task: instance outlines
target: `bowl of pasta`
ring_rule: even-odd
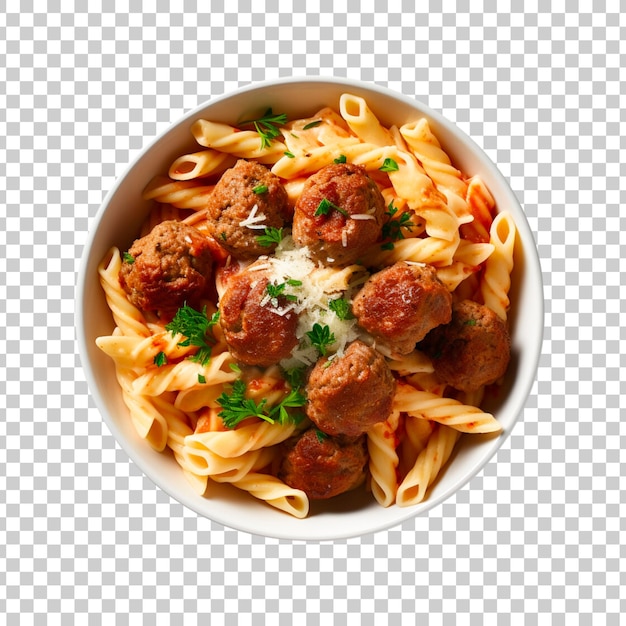
[[[108,428],[127,454],[156,485],[185,506],[220,524],[257,535],[298,540],[334,540],[387,529],[431,509],[465,486],[493,456],[516,424],[534,380],[544,331],[541,274],[534,239],[520,204],[496,166],[460,129],[423,104],[382,87],[344,79],[308,77],[251,85],[211,100],[186,114],[146,147],[109,191],[94,221],[85,247],[77,288],[77,334],[81,358],[91,392]]]

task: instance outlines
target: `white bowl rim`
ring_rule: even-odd
[[[75,315],[79,354],[90,392],[103,420],[120,446],[150,480],[172,498],[200,515],[229,528],[259,536],[296,541],[331,541],[351,538],[390,529],[429,511],[451,497],[480,472],[500,448],[523,413],[526,400],[536,379],[544,332],[544,310],[542,274],[534,237],[519,201],[497,166],[471,137],[441,114],[419,100],[378,84],[342,77],[295,75],[276,79],[250,83],[232,91],[209,98],[183,115],[149,141],[145,145],[126,166],[104,198],[90,226],[82,254],[76,288]],[[455,134],[460,134],[464,141],[493,168],[493,176],[499,179],[500,185],[509,192],[507,200],[516,207],[515,222],[524,243],[533,242],[532,249],[524,248],[524,262],[541,295],[537,316],[540,320],[534,329],[534,336],[529,338],[527,361],[533,365],[533,376],[528,376],[521,388],[517,382],[515,387],[519,408],[510,427],[501,434],[478,464],[439,495],[416,507],[397,508],[396,514],[374,525],[357,526],[329,531],[318,524],[314,533],[308,527],[306,532],[283,532],[280,527],[262,532],[255,528],[254,516],[237,520],[202,510],[193,499],[170,491],[163,486],[161,478],[133,449],[104,407],[105,401],[96,380],[96,374],[88,358],[87,343],[88,339],[85,334],[85,308],[84,295],[87,278],[86,271],[91,249],[108,206],[118,189],[134,167],[150,149],[171,132],[206,109],[222,101],[251,92],[286,84],[296,85],[302,83],[318,83],[371,92],[403,102]]]

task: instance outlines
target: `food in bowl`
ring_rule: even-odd
[[[481,175],[466,175],[451,159],[425,116],[384,126],[363,96],[345,90],[335,108],[329,104],[293,118],[269,109],[253,119],[224,122],[199,117],[188,126],[197,148],[174,157],[167,173],[155,171],[142,196],[153,205],[128,249],[112,246],[98,265],[98,274],[115,326],[95,342],[113,361],[122,396],[137,434],[154,450],[172,454],[195,491],[202,496],[216,483],[229,484],[298,519],[307,517],[312,501],[343,498],[361,489],[384,507],[409,507],[423,502],[446,468],[461,436],[499,432],[503,428],[494,415],[481,407],[484,399],[506,393],[503,381],[511,360],[510,294],[518,229],[511,213],[497,205]]]

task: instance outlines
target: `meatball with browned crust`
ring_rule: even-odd
[[[451,292],[441,283],[433,266],[399,262],[372,275],[354,298],[352,309],[359,325],[393,352],[400,355],[410,353],[429,331],[441,324],[447,323],[451,320],[452,301]]]
[[[165,317],[170,316],[186,303],[194,307],[206,292],[212,272],[211,241],[193,227],[175,220],[163,222],[154,227],[149,234],[135,241],[124,257],[119,276],[121,286],[126,292],[131,303],[144,311],[159,312]]]
[[[323,357],[317,362],[308,379],[306,387],[307,401],[306,413],[319,429],[330,435],[340,435],[357,436],[365,432],[374,424],[384,421],[390,414],[396,385],[395,380],[383,356],[360,340],[356,340],[349,345],[342,356],[336,356],[331,359]]]
[[[327,499],[346,492],[360,485],[365,477],[365,471],[368,460],[367,442],[365,434],[356,438],[332,437],[312,428],[303,433],[300,437],[289,440],[284,445],[285,453],[277,476],[289,486],[304,491],[311,500]]]
[[[496,381],[506,372],[510,359],[510,338],[505,322],[487,306],[468,300],[453,304],[451,323],[436,328],[428,334],[424,341],[417,346],[431,358],[436,374],[441,381],[460,391],[471,392]]]
[[[282,228],[290,217],[289,212],[288,195],[279,178],[266,167],[256,162],[241,159],[222,175],[209,198],[207,206],[210,233],[221,246],[237,259],[252,259],[262,255],[272,253],[276,247],[275,243],[270,246],[262,246],[257,238],[264,234],[265,228]]]
[[[267,273],[252,268],[242,271],[229,279],[228,285],[219,302],[220,322],[229,349],[236,360],[244,364],[266,367],[272,365],[289,356],[297,343],[296,332],[298,317],[294,311],[285,311],[290,303],[282,295],[275,299],[269,297],[267,287],[270,282]]]
[[[340,265],[355,262],[373,244],[380,239],[385,210],[385,201],[377,185],[369,176],[363,167],[352,164],[329,164],[307,180],[295,206],[293,222],[293,237],[296,244],[308,247],[313,258],[325,265]]]

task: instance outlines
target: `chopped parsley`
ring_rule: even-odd
[[[183,307],[179,308],[173,320],[164,327],[173,335],[182,334],[186,339],[178,344],[183,347],[190,346],[197,346],[199,349],[194,355],[190,357],[192,361],[206,365],[210,362],[211,356],[211,349],[215,341],[213,337],[208,335],[213,326],[219,321],[219,311],[213,314],[209,320],[206,314],[206,305],[201,312],[185,304]]]
[[[305,381],[307,368],[304,365],[299,367],[295,367],[283,370],[283,375],[285,379],[289,384],[291,388],[297,388],[302,387]]]
[[[399,167],[397,163],[394,159],[389,158],[385,158],[383,163],[379,170],[383,172],[389,172],[398,171]]]
[[[283,238],[283,228],[278,229],[274,227],[267,227],[264,231],[265,234],[257,236],[256,239],[259,244],[264,247],[269,247],[275,244],[280,243]]]
[[[334,163],[337,164],[342,164],[347,162],[347,158],[346,155],[341,154],[338,158],[334,159]]]
[[[317,438],[318,442],[322,443],[324,440],[328,438],[328,435],[322,431],[318,429],[315,429],[315,434]]]
[[[206,384],[206,377],[203,375],[199,373],[198,374],[197,379],[198,377],[198,383],[202,384]]]
[[[322,123],[323,120],[319,119],[311,122],[305,125],[302,129],[303,130],[308,130],[312,128],[314,128],[318,126]]]
[[[132,264],[135,262],[135,258],[128,252],[124,252],[123,255],[123,261],[127,263]]]
[[[271,424],[277,422],[283,425],[289,423],[297,423],[301,417],[288,411],[289,408],[298,408],[304,406],[307,398],[297,389],[290,390],[280,403],[271,408],[267,407],[267,399],[263,398],[258,404],[254,399],[246,398],[246,383],[241,379],[237,379],[232,384],[230,394],[225,391],[215,400],[222,408],[218,415],[223,419],[224,424],[227,428],[232,429],[249,417],[255,417]]]
[[[312,345],[317,349],[321,356],[325,356],[327,352],[327,347],[336,341],[334,333],[331,333],[328,325],[320,325],[319,323],[315,323],[311,331],[308,331],[306,334]]]
[[[253,193],[257,194],[257,195],[265,193],[269,190],[268,189],[267,185],[261,184],[258,185],[252,189]]]
[[[292,152],[288,151],[285,151],[284,154],[286,157],[291,158],[295,158],[295,156]]]
[[[301,281],[290,279],[285,282],[278,284],[272,283],[268,283],[266,287],[267,294],[269,295],[271,304],[276,308],[278,307],[278,298],[282,296],[287,300],[291,302],[296,302],[298,299],[296,295],[284,292],[288,286],[301,286]]]
[[[323,215],[328,215],[330,211],[334,209],[346,217],[350,217],[349,216],[348,212],[344,209],[338,206],[327,199],[323,198],[319,204],[314,214],[315,217]]]
[[[385,214],[390,218],[383,226],[382,231],[382,235],[384,239],[388,239],[392,241],[396,241],[405,238],[402,228],[411,231],[415,225],[411,220],[411,214],[408,212],[402,212],[399,217],[395,217],[398,211],[398,208],[393,206],[393,202],[391,201]]]
[[[328,305],[330,310],[334,312],[340,320],[346,320],[355,319],[351,311],[349,302],[342,298],[336,298],[338,299],[329,300]]]
[[[158,367],[160,367],[167,364],[168,362],[167,356],[164,351],[159,351],[155,356],[153,360],[154,365]]]
[[[240,123],[241,126],[252,124],[259,135],[261,139],[261,149],[265,149],[270,147],[272,141],[278,138],[282,134],[278,127],[287,123],[287,114],[273,114],[272,108],[268,108],[263,116],[255,120],[248,120]]]

